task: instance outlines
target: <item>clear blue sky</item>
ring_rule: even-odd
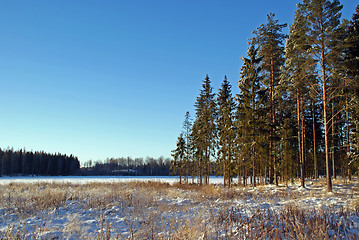
[[[27,1],[12,0],[0,2],[0,147],[38,151],[42,150],[52,153],[58,152],[77,155],[81,162],[122,156],[141,157],[170,157],[170,151],[175,147],[176,139],[180,132],[186,111],[194,115],[193,106],[205,75],[209,74],[216,91],[226,73],[233,86],[233,92],[237,93],[237,84],[241,62],[240,58],[246,54],[248,39],[252,37],[252,31],[260,25],[266,23],[266,14],[273,12],[281,23],[292,23],[297,1],[293,0],[270,1],[264,0],[239,1],[235,0],[141,0],[127,1],[113,0],[102,1],[96,0],[47,0]],[[344,6],[343,17],[351,18],[357,2],[353,0],[341,1]]]

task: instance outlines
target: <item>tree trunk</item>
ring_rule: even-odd
[[[301,103],[301,99],[299,91],[297,89],[297,126],[298,124],[297,130],[298,148],[298,156],[299,160],[300,172],[301,186],[304,187],[304,180],[303,161],[303,157],[302,138],[302,127],[301,108],[302,104]]]
[[[244,165],[243,168],[243,187],[245,187],[247,182],[246,175],[246,169]]]
[[[301,151],[302,149],[301,158],[301,186],[304,187],[305,187],[305,143],[304,145],[305,139],[305,121],[303,110],[303,106],[301,102],[302,107],[301,122]]]
[[[272,156],[273,170],[273,174],[275,185],[279,186],[278,185],[277,166],[275,143],[275,126],[276,122],[275,109],[275,98],[274,89],[275,85],[274,68],[273,56],[272,55],[271,64],[271,94],[272,110],[271,108],[272,114]]]
[[[227,163],[228,171],[228,181],[229,185],[228,188],[231,188],[231,181],[232,183],[231,174],[231,169],[232,171],[231,166],[232,168],[231,160],[231,156],[230,152],[232,151],[228,150],[228,165]],[[230,147],[229,148],[230,150]]]
[[[202,160],[203,156],[201,156],[199,160],[199,171],[198,169],[199,173],[199,184],[201,185],[203,184],[203,180],[202,177],[203,179],[202,173],[203,169],[202,171],[203,159]]]
[[[349,121],[349,117],[348,100],[348,96],[347,93],[345,98],[346,104],[345,102],[346,106],[346,146],[347,144],[346,160],[345,165],[347,169],[348,180],[351,181],[350,170],[349,171],[350,165],[349,167],[350,159],[350,154],[349,156],[350,150],[350,136]]]
[[[228,187],[230,190],[231,186],[231,181],[230,172],[230,168],[228,168]]]
[[[327,91],[326,84],[325,63],[324,50],[323,48],[321,53],[322,59],[322,79],[323,99],[323,108],[324,126],[325,144],[325,148],[326,168],[327,191],[332,193],[332,183],[330,171],[330,163],[329,150],[330,152],[328,134],[329,136],[328,129],[328,124],[327,103]]]
[[[331,107],[332,112],[331,121],[331,151],[332,169],[332,173],[333,179],[336,179],[336,175],[335,162],[336,158],[335,157],[335,132],[336,128],[335,115],[335,102],[333,98],[332,105],[332,109]]]
[[[317,155],[316,138],[316,134],[315,117],[315,105],[313,99],[312,101],[312,115],[313,133],[313,150],[314,168],[314,177],[316,180],[319,176],[318,175],[318,159]]]
[[[253,160],[253,169],[252,174],[253,180],[252,184],[253,182],[253,187],[256,187],[256,164],[255,157],[256,159],[255,154],[255,148],[253,145],[253,155],[255,156],[252,156]]]
[[[275,163],[276,165],[275,156],[275,146],[274,142],[275,128],[275,116],[274,87],[274,68],[273,55],[271,50],[271,57],[270,64],[271,68],[270,77],[270,123],[272,124],[270,132],[270,144],[269,155],[270,153],[269,160],[270,165],[269,168],[269,183],[272,184],[275,182],[277,185],[276,174],[276,168]]]

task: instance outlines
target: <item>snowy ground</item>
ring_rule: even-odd
[[[44,177],[40,176],[33,177],[29,176],[23,177],[22,176],[18,177],[8,177],[0,177],[0,185],[12,183],[65,183],[82,184],[98,182],[101,183],[116,183],[125,182],[140,181],[142,182],[153,181],[172,184],[178,182],[179,178],[176,176],[162,177],[164,176],[84,176],[56,176],[50,177],[46,176]],[[210,183],[214,184],[218,184],[223,182],[223,178],[219,177],[211,176],[210,179]]]
[[[69,178],[0,178],[0,238],[13,239],[81,239],[270,239],[274,238],[285,239],[321,239],[325,238],[338,239],[359,239],[359,193],[358,180],[348,183],[341,180],[335,180],[333,193],[325,193],[325,180],[307,181],[307,188],[301,188],[296,185],[284,186],[260,186],[254,189],[250,187],[235,187],[229,190],[220,185],[221,178],[211,178],[212,185],[202,187],[176,184],[177,178],[173,177],[159,178],[120,178],[116,177],[84,178],[75,177]]]

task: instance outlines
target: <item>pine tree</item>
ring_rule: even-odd
[[[342,5],[336,0],[332,1],[324,0],[304,0],[300,6],[305,12],[305,16],[309,21],[310,26],[309,33],[311,47],[311,51],[317,63],[319,72],[319,85],[322,87],[321,96],[323,104],[323,122],[324,126],[325,148],[326,169],[327,181],[327,191],[332,192],[332,184],[330,170],[330,154],[329,129],[330,125],[329,110],[329,105],[334,89],[332,87],[333,83],[330,77],[332,69],[336,68],[336,59],[335,57],[337,53],[338,39],[337,31],[339,27]]]
[[[269,95],[270,119],[271,130],[270,147],[270,183],[275,182],[278,186],[278,181],[276,168],[277,162],[276,143],[277,139],[276,128],[276,115],[277,107],[276,105],[278,98],[275,93],[279,80],[281,72],[281,67],[283,67],[284,61],[284,48],[283,43],[286,35],[281,33],[286,24],[278,24],[278,20],[275,20],[275,15],[272,13],[268,15],[268,22],[264,25],[262,25],[254,32],[255,36],[253,40],[259,47],[259,54],[262,58],[262,68],[265,72],[264,79],[267,86],[269,86],[270,91]]]
[[[248,58],[242,58],[244,63],[241,69],[241,77],[238,83],[238,85],[240,92],[237,96],[238,102],[238,106],[236,115],[237,141],[240,152],[239,159],[244,159],[244,167],[248,168],[252,170],[252,183],[255,188],[256,184],[257,170],[259,164],[258,159],[264,158],[262,150],[265,140],[266,133],[265,131],[267,127],[266,123],[266,110],[265,106],[267,97],[267,93],[266,88],[261,81],[262,81],[262,70],[260,66],[262,59],[258,55],[258,49],[255,49],[254,44],[252,44],[249,49],[247,54]]]
[[[227,77],[225,76],[217,97],[218,115],[217,121],[218,135],[218,142],[219,148],[217,160],[218,173],[224,177],[224,186],[228,185],[229,189],[231,186],[231,179],[234,172],[233,167],[233,159],[234,155],[233,153],[235,148],[234,143],[235,136],[233,116],[233,112],[235,108],[235,104],[234,99],[231,92],[231,86],[227,79]]]
[[[289,91],[290,97],[292,99],[297,99],[294,103],[297,109],[293,112],[297,119],[297,133],[298,157],[300,168],[301,187],[304,187],[306,154],[305,143],[305,103],[309,97],[308,93],[310,93],[310,86],[315,86],[311,81],[315,72],[313,59],[308,49],[310,48],[310,44],[308,40],[309,25],[303,14],[303,9],[299,8],[296,10],[294,22],[289,29],[289,35],[286,43],[285,52],[285,71],[281,77],[281,87]]]
[[[311,131],[312,137],[311,136],[312,142],[313,164],[313,175],[316,180],[319,176],[319,165],[323,165],[318,161],[320,160],[318,156],[318,149],[324,149],[325,147],[323,143],[324,143],[323,136],[323,132],[321,131],[323,123],[320,121],[323,117],[322,116],[322,106],[320,101],[317,101],[318,97],[319,97],[317,93],[319,91],[311,91],[311,95],[310,97],[311,103],[311,107],[310,111],[312,123]]]
[[[198,96],[195,104],[196,110],[196,118],[193,124],[192,131],[193,148],[194,154],[194,158],[196,162],[196,174],[199,178],[200,184],[203,184],[203,177],[206,185],[209,183],[209,179],[211,168],[211,160],[215,155],[216,127],[215,123],[216,119],[216,110],[215,95],[213,91],[209,77],[206,75],[202,85],[202,89],[199,96]]]
[[[344,67],[348,83],[350,85],[348,94],[346,106],[348,106],[346,117],[347,125],[346,136],[347,140],[348,168],[348,174],[349,180],[351,177],[351,171],[354,165],[359,163],[359,5],[358,5],[353,16],[351,20],[347,25],[346,31],[347,31],[346,35],[344,53]],[[350,110],[351,114],[349,117],[349,108]]]

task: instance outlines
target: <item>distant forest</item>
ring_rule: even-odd
[[[170,159],[162,157],[156,158],[149,157],[145,158],[130,158],[132,157],[109,158],[104,161],[94,161],[90,160],[85,162],[83,167],[81,169],[78,158],[72,155],[68,156],[60,153],[54,154],[46,153],[42,151],[38,152],[27,151],[22,149],[14,151],[11,147],[6,150],[0,149],[0,176],[58,176],[79,175],[83,176],[92,175],[90,176],[98,175],[119,176],[123,175],[140,176],[170,176]]]
[[[12,149],[8,149],[4,151],[0,149],[0,176],[15,176],[19,175],[26,176],[30,175],[43,176],[56,176],[61,175],[63,176],[79,174],[80,166],[78,159],[72,155],[69,156],[58,153],[59,154],[51,154],[43,152],[35,152],[23,150],[19,150],[15,151]]]
[[[293,23],[289,25],[289,35],[282,33],[288,24],[280,24],[274,13],[268,14],[267,22],[257,28],[249,42],[247,56],[242,58],[243,64],[238,82],[238,94],[232,94],[232,86],[225,75],[219,91],[214,93],[211,81],[208,75],[204,78],[202,87],[195,103],[195,115],[193,120],[187,111],[182,132],[178,137],[171,166],[172,170],[182,178],[197,177],[199,184],[208,184],[209,176],[215,172],[224,177],[224,185],[231,186],[234,176],[244,185],[271,184],[278,185],[279,181],[289,182],[297,178],[301,178],[301,186],[305,187],[305,178],[310,177],[315,179],[325,175],[327,182],[327,192],[332,191],[332,179],[341,176],[349,180],[354,173],[358,172],[359,160],[359,5],[353,10],[354,14],[351,20],[341,19],[342,6],[338,0],[303,0],[297,7]],[[216,162],[216,169],[212,168],[212,162]]]
[[[144,158],[119,157],[121,158],[107,158],[104,162],[98,161],[94,162],[91,160],[85,162],[84,166],[81,170],[81,173],[85,175],[121,175],[144,176],[170,176],[170,165],[171,160],[163,157],[155,158],[150,157]]]

